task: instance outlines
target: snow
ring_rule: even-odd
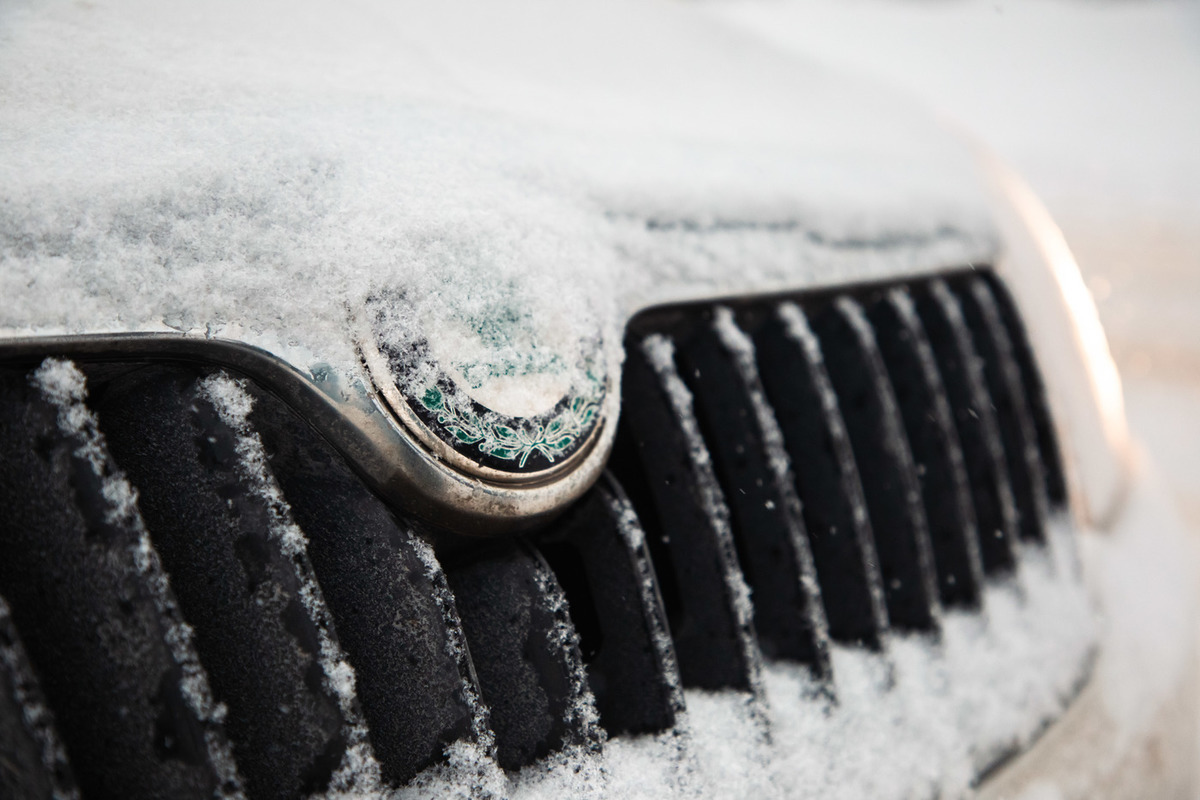
[[[154,548],[136,505],[136,491],[111,461],[95,416],[86,406],[87,393],[85,376],[72,362],[47,358],[31,377],[33,384],[56,409],[58,425],[62,433],[76,442],[75,456],[88,462],[101,482],[102,494],[109,505],[105,512],[108,519],[133,532],[136,538],[130,547],[129,556],[145,583],[165,630],[164,636],[172,658],[181,669],[180,692],[193,714],[202,724],[208,759],[220,781],[215,793],[220,800],[238,800],[244,796],[235,761],[221,725],[227,708],[213,699],[206,672],[192,644],[193,630],[184,620],[170,587],[169,579]]]
[[[546,792],[538,766],[519,773],[510,788],[511,798],[586,796],[633,798],[710,797],[819,798],[896,798],[965,795],[979,771],[1010,751],[1029,744],[1077,692],[1087,674],[1099,626],[1090,598],[1075,576],[1075,531],[1063,516],[1053,520],[1047,546],[1023,545],[1019,575],[986,588],[983,614],[958,610],[945,613],[941,638],[919,635],[889,636],[885,655],[838,644],[831,648],[837,695],[834,700],[805,667],[773,661],[764,665],[764,704],[744,693],[686,690],[687,707],[675,733],[610,739],[603,754],[588,759],[600,766],[554,793]],[[771,736],[759,735],[764,712]]]
[[[905,3],[888,0],[722,0],[704,4],[708,13],[773,45],[887,83],[920,99],[978,135],[1029,178],[1057,216],[1104,212],[1126,217],[1151,212],[1166,223],[1184,221],[1200,203],[1200,154],[1193,145],[1200,134],[1200,6],[1192,0],[1155,0],[1137,3],[1041,2],[1037,0],[963,0],[951,3]]]
[[[304,370],[359,371],[348,317],[360,315],[366,298],[385,290],[402,298],[408,325],[429,338],[435,352],[470,355],[473,364],[502,365],[538,349],[565,362],[555,386],[577,384],[582,343],[605,339],[610,369],[618,363],[622,313],[665,296],[825,283],[986,258],[996,246],[968,153],[927,117],[873,89],[765,51],[696,12],[672,3],[563,4],[513,0],[502,11],[478,0],[408,5],[369,0],[350,9],[316,0],[245,5],[236,2],[82,4],[58,0],[15,0],[0,11],[0,289],[9,300],[0,311],[0,330],[7,334],[144,331],[239,339],[286,357]],[[546,402],[551,388],[516,383],[487,392],[490,402],[525,413]],[[472,322],[502,319],[513,336],[485,337]]]

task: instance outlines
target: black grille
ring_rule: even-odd
[[[611,466],[644,522],[660,577],[674,598],[667,603],[674,630],[703,631],[713,643],[703,666],[689,662],[689,651],[675,634],[685,686],[744,686],[743,643],[752,633],[732,625],[703,627],[702,621],[735,618],[736,607],[714,577],[680,571],[682,553],[719,552],[724,530],[730,529],[744,578],[752,591],[754,627],[763,654],[804,663],[828,678],[827,640],[878,648],[889,629],[937,632],[942,607],[977,609],[985,579],[1015,570],[1021,541],[1043,543],[1048,514],[1065,502],[1062,473],[1038,373],[1010,297],[992,272],[974,270],[894,284],[651,310],[632,321],[627,336],[620,446]],[[714,575],[726,564],[709,558]]]
[[[837,698],[831,643],[882,651],[893,631],[939,637],[945,608],[977,613],[986,583],[1016,571],[1022,552],[1045,545],[1047,518],[1066,502],[1062,470],[1040,378],[1011,297],[993,273],[973,270],[903,283],[656,309],[636,317],[627,332],[622,415],[608,476],[550,528],[518,540],[466,540],[398,515],[364,488],[340,457],[280,401],[249,383],[254,411],[238,424],[214,406],[210,372],[179,365],[89,366],[90,396],[55,394],[19,368],[0,373],[0,485],[6,510],[0,530],[0,756],[23,767],[19,773],[0,770],[0,785],[23,797],[80,790],[83,796],[297,797],[332,787],[349,755],[370,748],[383,785],[402,786],[460,742],[490,754],[499,767],[514,771],[560,749],[596,751],[604,738],[671,730],[685,705],[683,687],[759,693],[762,658],[807,665],[826,697]],[[64,409],[94,412],[107,445],[86,424],[64,425]],[[119,473],[139,492],[135,511],[111,491]],[[206,713],[195,695],[199,678],[227,713]],[[352,692],[336,683],[338,658],[355,671]],[[181,619],[195,632],[180,650]],[[245,448],[249,439],[262,446],[259,462]]]

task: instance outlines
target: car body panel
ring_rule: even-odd
[[[923,111],[869,85],[773,51],[679,4],[660,2],[359,3],[345,8],[321,3],[100,4],[19,0],[0,10],[0,350],[9,357],[180,358],[234,367],[283,395],[353,462],[377,492],[425,518],[470,534],[497,534],[544,522],[584,492],[603,470],[618,416],[623,329],[634,313],[660,304],[841,286],[977,265],[994,267],[1022,306],[1068,460],[1074,523],[1086,528],[1084,571],[1104,611],[1135,607],[1136,590],[1106,581],[1120,568],[1122,542],[1151,533],[1124,426],[1119,383],[1073,261],[1024,189],[990,159]],[[574,401],[590,379],[598,385],[594,426],[575,433],[585,445],[527,479],[483,470],[477,438],[456,449],[432,400],[425,422],[406,417],[428,393],[433,369],[472,401],[526,422]],[[1068,721],[1120,696],[1129,673],[1110,670],[1108,654],[1068,718],[1028,754],[993,776],[998,798],[1049,775],[1037,753],[1082,724]],[[1195,606],[1184,579],[1158,587],[1160,666],[1184,664],[1192,651],[1177,610]],[[1159,675],[1135,706],[1157,715],[1190,671]],[[1114,759],[1144,739],[1145,727],[1108,709]],[[1152,563],[1183,563],[1179,541],[1140,539]],[[418,344],[431,358],[403,371],[380,353]],[[1140,648],[1124,619],[1105,640],[1106,652]]]

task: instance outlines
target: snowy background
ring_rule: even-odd
[[[1200,532],[1200,1],[1184,0],[708,0],[706,11],[770,42],[887,83],[921,99],[983,140],[1031,182],[1063,229],[1096,300],[1123,378],[1132,426],[1169,481],[1189,521]]]

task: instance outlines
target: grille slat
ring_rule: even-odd
[[[663,605],[657,590],[643,532],[634,510],[610,475],[599,486],[548,531],[537,537],[537,545],[556,575],[567,596],[602,724],[610,734],[658,732],[672,727],[683,706],[680,680]]]
[[[355,671],[356,689],[384,780],[399,785],[425,768],[443,762],[446,745],[458,741],[482,744],[488,723],[479,701],[479,691],[464,645],[465,638],[446,579],[431,550],[352,474],[348,466],[308,425],[268,392],[249,386],[255,401],[250,420],[263,442],[269,466],[287,500],[293,518],[307,539],[307,553],[334,621],[340,643]]]
[[[196,632],[197,653],[208,667],[214,690],[230,708],[225,721],[249,793],[259,796],[290,796],[327,786],[349,743],[337,697],[322,680],[318,626],[300,599],[302,589],[291,558],[271,531],[271,510],[242,474],[237,437],[202,392],[197,372],[183,367],[149,367],[116,380],[93,399],[113,456],[139,491],[139,507],[185,615]],[[185,498],[178,494],[180,484],[193,488]]]
[[[811,312],[812,327],[822,349],[825,366],[838,399],[838,406],[846,426],[867,507],[879,562],[889,620],[894,627],[913,630],[936,629],[939,606],[936,575],[917,474],[893,391],[870,325],[858,303],[844,295]]]
[[[79,397],[64,396],[62,383],[35,391],[25,374],[0,372],[0,444],[6,457],[0,464],[0,486],[6,506],[0,521],[0,589],[10,605],[11,616],[59,726],[80,789],[84,796],[210,798],[221,792],[241,792],[223,724],[201,712],[210,708],[206,674],[194,658],[169,587],[165,584],[137,513],[120,507],[119,486],[109,483],[118,473],[106,450],[97,442]]]
[[[1065,505],[1067,501],[1067,489],[1058,442],[1055,434],[1046,391],[1025,327],[1019,316],[1013,299],[1007,287],[991,272],[983,272],[983,278],[990,288],[1005,329],[1009,337],[1032,419],[1046,484],[1046,490],[1050,503],[1055,506]]]
[[[876,337],[899,406],[918,473],[937,570],[941,602],[947,606],[978,607],[984,579],[977,530],[964,459],[942,380],[930,345],[907,289],[894,289],[870,298],[867,314],[876,331]]]
[[[1016,567],[1016,512],[1003,449],[993,406],[987,392],[980,362],[957,300],[941,279],[932,282],[917,295],[917,309],[936,357],[964,454],[978,526],[981,558],[986,574],[1011,571]]]
[[[675,366],[673,342],[659,334],[630,342],[623,378],[623,396],[628,399],[621,414],[627,450],[625,457],[614,457],[613,469],[623,486],[644,480],[647,490],[639,499],[651,505],[638,507],[639,515],[653,515],[657,524],[647,527],[647,534],[657,540],[651,552],[660,581],[671,588],[667,607],[683,684],[690,687],[752,689],[757,683],[759,655],[750,609],[729,526],[729,515],[693,413],[692,399]]]
[[[585,706],[590,704],[581,659],[559,587],[550,569],[532,549],[518,544],[445,569],[447,578],[453,590],[484,701],[491,710],[491,727],[495,734],[497,760],[504,769],[515,770],[572,744],[599,748],[598,733]]]
[[[832,639],[878,647],[888,626],[881,577],[851,446],[817,342],[801,309],[787,302],[760,319],[748,315],[746,326],[751,332],[758,358],[759,369],[768,400],[774,409],[792,466]]]
[[[765,399],[754,358],[753,345],[746,334],[738,329],[729,309],[717,308],[680,342],[680,369],[695,398],[696,414],[714,461],[714,468],[728,502],[739,560],[751,588],[760,645],[768,656],[809,663],[818,675],[829,675],[828,635],[811,555],[801,516],[800,505],[776,420]]]
[[[997,305],[986,283],[980,278],[969,278],[954,287],[984,366],[983,372],[994,406],[1009,469],[1009,477],[1016,505],[1019,536],[1028,541],[1045,541],[1044,527],[1048,512],[1048,503],[1043,465],[1037,445],[1035,428],[1011,341],[1001,319]]]
[[[80,796],[52,714],[48,710],[42,690],[11,618],[8,603],[0,596],[0,797],[54,800],[79,800]]]

